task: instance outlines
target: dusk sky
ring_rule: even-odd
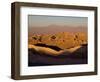
[[[31,27],[41,27],[45,26],[54,25],[67,26],[65,25],[70,26],[87,26],[88,21],[87,18],[88,17],[76,17],[62,16],[50,16],[36,15],[29,15],[28,18],[29,22],[28,20],[29,24],[28,22],[30,28]]]
[[[36,15],[29,15],[28,18],[28,27],[29,35],[32,35],[33,33],[38,34],[45,34],[49,33],[64,32],[87,32],[88,18],[86,17],[76,17],[62,16],[50,16]]]

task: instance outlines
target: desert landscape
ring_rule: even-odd
[[[70,27],[67,23],[67,25],[55,25],[50,23],[50,25],[40,26],[34,26],[34,23],[32,28],[32,26],[28,26],[31,27],[27,30],[29,30],[28,35],[28,66],[39,66],[56,65],[63,65],[80,64],[87,64],[88,62],[87,63],[88,55],[87,57],[88,49],[88,40],[87,31],[87,27],[84,23],[84,25],[80,25],[82,24],[76,26],[70,25]]]

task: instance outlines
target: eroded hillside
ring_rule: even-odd
[[[44,44],[49,45],[56,46],[62,49],[71,48],[79,45],[86,44],[87,44],[87,34],[83,32],[72,33],[70,32],[59,32],[61,33],[51,34],[33,34],[33,35],[29,37],[28,43],[31,44]]]

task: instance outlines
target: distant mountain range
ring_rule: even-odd
[[[58,32],[67,32],[65,31],[70,32],[87,32],[87,27],[85,26],[67,26],[63,25],[65,26],[55,25],[48,25],[50,26],[40,27],[29,27],[28,31],[29,35],[29,36],[33,34],[52,34]]]

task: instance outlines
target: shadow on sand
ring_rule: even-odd
[[[46,54],[39,53],[38,51],[32,49],[28,49],[28,66],[41,66],[56,65],[64,65],[79,64],[87,64],[88,63],[87,60],[88,62],[87,58],[88,60],[87,55],[88,51],[87,53],[88,49],[87,51],[87,44],[83,44],[85,45],[81,45],[81,47],[73,52],[71,53],[64,52],[64,53],[57,56],[54,56]],[[63,50],[55,46],[50,46],[43,44],[36,44],[36,46],[47,47],[51,48],[57,51]]]

